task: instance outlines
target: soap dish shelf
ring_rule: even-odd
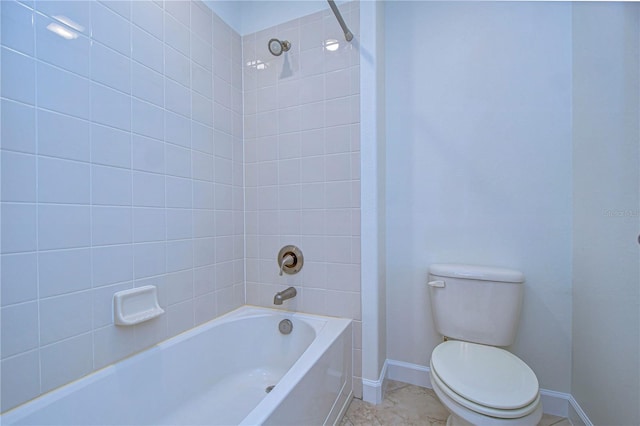
[[[113,298],[114,314],[114,321],[116,325],[129,326],[141,323],[152,319],[164,314],[164,310],[158,305],[157,290],[155,286],[149,285],[115,293]]]

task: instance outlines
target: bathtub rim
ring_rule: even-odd
[[[314,365],[326,350],[343,332],[352,323],[351,319],[312,314],[307,313],[245,304],[233,310],[157,343],[68,383],[47,392],[8,410],[0,415],[0,425],[7,424],[14,424],[57,401],[83,389],[92,384],[112,374],[117,374],[117,370],[135,362],[143,360],[161,351],[178,344],[212,328],[231,322],[239,320],[276,315],[283,318],[299,319],[309,324],[316,334],[314,339],[279,381],[277,386],[250,411],[240,424],[258,424],[254,422],[246,423],[249,418],[263,418],[263,422],[273,412],[290,391],[304,377],[301,360],[312,363],[304,365]],[[272,409],[259,413],[258,407],[267,406],[265,400],[273,404]],[[311,353],[310,349],[319,349],[320,344],[324,350]]]

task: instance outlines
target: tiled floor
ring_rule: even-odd
[[[342,421],[340,426],[353,426],[422,425],[426,426],[437,425],[445,425],[449,413],[439,401],[433,390],[403,383],[389,380],[383,402],[376,406],[357,399],[353,399]],[[538,426],[572,426],[568,419],[545,414]]]

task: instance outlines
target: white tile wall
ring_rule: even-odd
[[[229,310],[244,302],[242,71],[241,38],[200,2],[104,1],[50,1],[18,2],[0,1],[1,12],[2,216],[2,275],[1,324],[2,411]],[[157,285],[166,316],[129,329],[113,326],[110,300],[116,291],[149,284]],[[75,33],[75,38],[65,39],[46,28],[53,24]],[[55,16],[73,20],[75,29]]]
[[[300,294],[283,308],[355,318],[354,357],[361,349],[359,201],[359,54],[356,43],[346,44],[333,15],[328,10],[241,38],[202,3],[182,1],[140,1],[1,2],[2,23],[1,56],[2,172],[2,300],[2,411],[227,311],[246,301],[271,307],[274,292],[294,284]],[[112,325],[111,298],[116,291],[149,284],[156,285],[167,315],[133,328],[119,328]],[[281,244],[296,243],[305,253],[306,264],[300,275],[278,277],[275,256]],[[266,41],[273,36],[290,40],[293,46],[290,52],[276,59],[267,52]],[[339,6],[354,34],[358,32],[358,4]],[[50,23],[74,31],[78,37],[66,40],[46,29]],[[63,15],[79,24],[75,29],[53,17]],[[327,39],[340,43],[337,52],[324,49]]]
[[[243,37],[244,93],[246,264],[246,303],[273,307],[273,297],[276,292],[293,285],[298,289],[298,296],[282,305],[284,309],[353,318],[356,322],[356,330],[361,330],[360,288],[359,97],[359,58],[357,43],[346,43],[333,14],[327,10]],[[304,255],[305,265],[298,275],[280,276],[276,258],[279,249],[286,244],[298,244]],[[357,1],[339,6],[344,18],[357,36],[359,14]],[[291,51],[277,57],[272,56],[267,49],[267,41],[274,37],[291,41]],[[361,332],[354,335],[354,356],[360,356]],[[326,40],[339,45],[336,51],[325,49]],[[354,371],[357,384],[362,371]],[[361,393],[361,387],[356,385],[356,393]]]

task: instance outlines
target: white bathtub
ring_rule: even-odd
[[[351,321],[347,320],[245,306],[234,311],[33,400],[2,415],[0,424],[35,425],[253,425],[257,424],[298,425],[334,424],[340,419],[352,396]],[[293,331],[287,335],[280,334],[278,323],[286,317],[293,322]],[[268,394],[265,388],[275,384]]]

